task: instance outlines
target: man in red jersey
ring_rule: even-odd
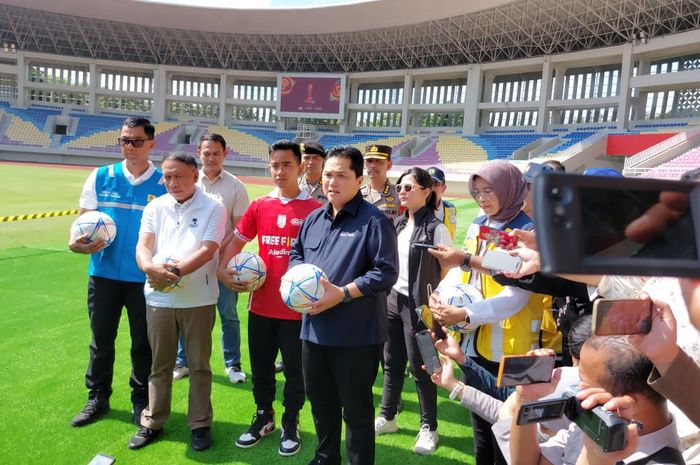
[[[320,203],[310,197],[296,182],[302,171],[300,146],[288,141],[278,141],[269,148],[269,166],[271,175],[277,187],[273,192],[252,202],[236,228],[233,238],[222,254],[218,272],[219,280],[236,292],[248,292],[248,283],[235,281],[233,277],[235,273],[226,269],[227,263],[257,236],[260,255],[267,268],[267,276],[263,285],[252,294],[249,304],[248,338],[254,397],[257,408],[250,428],[237,439],[236,445],[241,448],[250,448],[275,429],[274,412],[272,406],[275,396],[275,359],[279,348],[284,360],[285,387],[283,404],[285,408],[281,423],[282,429],[278,454],[285,456],[295,455],[300,450],[300,436],[298,430],[298,414],[303,405],[305,399],[301,361],[301,314],[290,310],[283,302],[279,292],[281,277],[287,270],[292,241],[296,239],[302,223],[310,212],[320,207]]]

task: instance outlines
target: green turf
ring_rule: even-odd
[[[136,428],[131,422],[128,382],[130,368],[128,322],[122,317],[122,330],[118,336],[112,411],[103,421],[78,429],[69,427],[70,418],[83,406],[86,396],[84,381],[90,335],[85,302],[87,257],[69,253],[66,246],[68,228],[74,217],[0,223],[0,287],[3,301],[0,331],[0,349],[3,356],[0,385],[4,418],[0,425],[0,446],[3,464],[86,464],[98,451],[115,456],[121,464],[233,463],[238,464],[307,464],[312,455],[315,438],[308,402],[301,413],[302,450],[296,457],[282,458],[277,453],[278,435],[274,434],[252,450],[240,450],[234,446],[235,438],[247,428],[254,410],[250,381],[233,387],[225,377],[220,348],[220,327],[215,327],[212,363],[214,378],[212,398],[215,415],[213,427],[214,448],[202,453],[195,453],[188,447],[189,433],[186,424],[187,381],[175,383],[173,395],[173,416],[166,425],[166,434],[158,443],[140,451],[129,451],[125,445]],[[401,428],[398,434],[377,437],[377,464],[473,463],[468,411],[447,400],[445,391],[439,397],[440,444],[433,458],[418,456],[411,451],[419,423],[417,399],[413,383],[407,381],[403,396],[406,409],[398,418]],[[87,171],[22,166],[0,165],[1,194],[0,216],[69,209],[75,208]],[[472,202],[456,199],[460,221],[457,237],[461,239],[476,209]],[[246,297],[239,301],[242,333],[243,366],[248,370]],[[270,191],[270,186],[251,186],[247,188],[252,199]],[[375,403],[379,403],[381,392],[381,373],[374,387]],[[282,413],[279,401],[275,406]]]

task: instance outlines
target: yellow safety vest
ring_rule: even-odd
[[[532,293],[527,303],[520,311],[508,318],[497,323],[484,324],[478,327],[474,336],[474,347],[477,354],[490,361],[499,362],[502,355],[521,355],[532,349],[543,347],[553,349],[561,355],[562,349],[562,336],[558,329],[551,310],[552,296]],[[487,299],[500,293],[504,288],[488,275],[481,272],[481,285],[483,297]],[[473,232],[474,227],[478,228],[478,224],[472,224],[465,240],[466,251],[475,255],[479,249],[480,241]],[[471,272],[464,272],[462,282],[466,283],[470,280]],[[489,244],[488,248],[495,248],[495,244]],[[509,227],[505,231],[512,231]]]

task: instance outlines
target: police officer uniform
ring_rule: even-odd
[[[400,204],[395,186],[387,179],[385,184],[381,191],[377,192],[372,190],[369,184],[366,184],[361,187],[361,192],[364,199],[374,205],[392,221],[401,214]],[[390,160],[392,149],[390,146],[382,145],[370,145],[365,148],[364,160],[371,159]]]
[[[329,202],[323,191],[321,180],[314,184],[310,184],[307,180],[305,174],[302,174],[298,182],[300,189],[308,194],[308,196],[325,205]],[[319,143],[315,141],[308,141],[300,143],[300,149],[302,154],[309,154],[320,155],[325,160],[326,156],[326,152],[323,146]]]

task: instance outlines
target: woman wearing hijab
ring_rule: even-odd
[[[533,293],[516,287],[499,285],[493,278],[490,271],[481,267],[481,260],[486,251],[497,246],[479,238],[479,228],[484,226],[503,231],[510,231],[514,229],[528,230],[533,228],[531,220],[522,209],[527,193],[527,184],[522,174],[514,165],[504,160],[494,160],[486,163],[469,178],[469,191],[484,213],[476,218],[468,230],[464,249],[460,251],[442,249],[430,252],[439,259],[443,267],[459,265],[463,272],[462,282],[471,284],[481,291],[485,300],[471,304],[467,309],[441,304],[435,298],[431,298],[431,313],[445,325],[458,324],[468,330],[475,330],[466,333],[464,345],[467,354],[478,364],[496,376],[501,356],[525,354],[529,350],[540,347],[542,339],[557,336],[556,324],[551,314],[551,297]],[[472,420],[477,465],[505,462],[491,433],[489,423],[473,413]]]

